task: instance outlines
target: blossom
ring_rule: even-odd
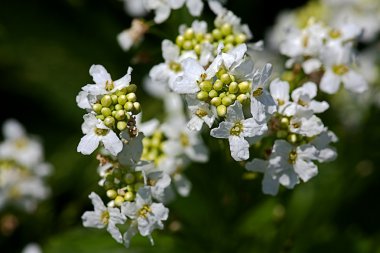
[[[201,102],[194,97],[192,96],[186,96],[186,100],[189,110],[191,114],[189,122],[188,121],[187,126],[190,130],[195,131],[200,131],[204,122],[209,128],[210,126],[210,129],[214,122],[215,118],[215,113],[210,109],[210,105],[208,103],[202,102]]]
[[[212,137],[219,138],[228,138],[230,146],[231,156],[237,161],[247,160],[249,157],[249,142],[244,138],[248,137],[261,136],[267,129],[266,124],[260,124],[253,118],[244,119],[241,103],[235,102],[232,106],[228,107],[227,115],[225,120],[220,123],[218,128],[212,129],[210,133]]]
[[[153,245],[153,240],[151,237],[151,233],[156,229],[163,229],[163,225],[162,221],[166,220],[168,218],[169,210],[161,203],[153,203],[150,188],[144,187],[137,192],[135,202],[124,202],[121,208],[121,212],[130,219],[132,222],[128,230],[123,236],[126,247],[128,248],[131,237],[137,233],[136,228],[141,235],[146,237],[147,235],[151,240]]]
[[[131,47],[141,42],[145,33],[146,33],[149,28],[149,26],[141,20],[139,19],[134,19],[133,18],[132,23],[130,28],[125,30],[118,34],[117,39],[118,42],[121,47],[124,51],[128,51]]]
[[[115,132],[110,129],[104,125],[102,121],[98,119],[94,115],[90,113],[83,116],[84,122],[82,125],[82,132],[86,135],[81,138],[79,145],[78,143],[77,151],[81,153],[86,155],[90,154],[98,147],[100,142],[104,145],[105,149],[113,155],[117,155],[121,151],[123,146],[122,141],[118,137]]]
[[[117,242],[122,243],[122,236],[120,231],[116,225],[119,224],[125,224],[126,218],[123,213],[121,213],[119,208],[106,207],[100,197],[96,193],[92,192],[89,196],[91,200],[94,207],[94,211],[87,211],[82,215],[83,225],[84,227],[102,228],[107,227],[107,230],[111,235]]]

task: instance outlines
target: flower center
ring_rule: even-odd
[[[114,85],[112,81],[111,82],[107,81],[105,87],[106,90],[109,91],[113,90],[114,89]]]
[[[180,72],[182,69],[181,65],[179,63],[172,61],[169,63],[169,68],[174,72]]]
[[[182,146],[185,147],[189,146],[190,143],[188,135],[184,133],[181,133],[180,136],[180,141]]]
[[[107,211],[103,211],[100,218],[101,218],[101,222],[106,225],[106,223],[107,225],[110,217],[110,216],[108,211],[106,210]]]
[[[349,69],[346,65],[342,64],[338,64],[340,65],[334,65],[332,69],[334,73],[338,75],[342,75],[346,74],[349,70]]]
[[[95,134],[99,136],[103,136],[107,135],[107,134],[109,130],[107,129],[96,128],[95,130]]]
[[[263,93],[263,89],[264,88],[261,87],[257,88],[257,89],[253,91],[252,96],[254,97],[258,97],[262,95]]]
[[[240,134],[243,130],[243,124],[240,122],[236,122],[234,126],[231,128],[230,133],[232,135],[239,136]]]
[[[196,115],[201,118],[207,116],[208,114],[206,111],[199,108],[198,108],[196,112],[195,111],[195,115]]]
[[[336,39],[340,38],[342,34],[341,33],[340,31],[336,29],[332,29],[331,31],[330,29],[329,35],[332,39]]]
[[[295,164],[297,157],[297,152],[294,150],[292,150],[289,154],[288,160],[290,164]]]
[[[147,216],[151,211],[150,207],[148,205],[144,205],[139,211],[139,216],[144,218],[148,217]]]

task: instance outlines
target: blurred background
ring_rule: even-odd
[[[192,18],[185,9],[174,11],[167,22],[154,28],[139,46],[126,53],[122,51],[116,40],[116,35],[130,26],[131,19],[124,11],[122,2],[115,0],[67,0],[45,1],[39,0],[19,1],[1,0],[0,8],[0,124],[10,117],[19,120],[29,132],[40,137],[45,149],[46,160],[54,166],[54,173],[47,179],[53,193],[48,199],[40,203],[36,212],[29,214],[10,208],[0,211],[0,251],[6,253],[19,252],[30,242],[37,242],[45,253],[72,252],[223,252],[341,252],[380,253],[380,147],[380,110],[373,105],[367,109],[358,126],[349,128],[336,116],[337,110],[333,106],[328,112],[321,116],[326,125],[339,136],[337,161],[319,166],[319,175],[306,184],[300,184],[293,190],[283,190],[275,197],[263,195],[261,191],[261,177],[249,180],[244,178],[245,169],[232,160],[216,139],[205,138],[211,152],[210,164],[193,164],[186,172],[193,185],[192,194],[187,198],[179,198],[169,205],[170,217],[165,226],[165,230],[153,234],[156,244],[153,248],[147,239],[138,236],[133,239],[130,250],[116,243],[105,231],[82,228],[81,217],[84,211],[93,209],[87,195],[92,191],[99,192],[96,155],[84,156],[75,151],[82,134],[80,128],[84,111],[77,107],[75,98],[81,87],[93,81],[88,71],[92,64],[103,64],[115,79],[125,74],[128,66],[133,66],[132,81],[139,86],[151,67],[161,61],[161,41],[165,38],[174,39],[181,23],[191,24]],[[268,28],[274,24],[276,16],[283,10],[296,8],[305,4],[302,0],[270,2],[263,0],[230,0],[226,6],[249,25],[256,40],[263,39]],[[141,87],[137,93],[142,105],[145,118],[162,117],[161,102],[148,96]],[[210,10],[206,9],[205,16],[208,21],[213,20]]]

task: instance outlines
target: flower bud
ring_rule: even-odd
[[[198,99],[202,101],[206,101],[208,98],[208,93],[205,91],[201,91],[197,93],[197,99]]]
[[[108,198],[113,199],[115,199],[117,196],[117,192],[113,189],[109,189],[111,190],[107,190],[106,194]]]
[[[218,96],[219,95],[217,91],[213,90],[211,90],[208,95],[210,98],[214,98]]]
[[[248,100],[248,99],[247,95],[243,94],[239,94],[241,95],[237,96],[237,100],[242,104],[246,103]]]
[[[244,33],[240,33],[236,35],[235,36],[235,43],[238,44],[242,44],[246,42],[247,38],[247,37]]]
[[[220,105],[222,102],[221,98],[219,97],[215,97],[211,99],[210,103],[216,107]]]
[[[105,117],[110,116],[112,112],[110,108],[105,107],[104,106],[101,110],[102,115]]]
[[[102,120],[102,122],[105,118],[104,115],[97,115],[96,118]]]
[[[137,88],[136,84],[130,84],[130,85],[126,87],[126,93],[132,93],[136,92]]]
[[[114,105],[118,103],[118,96],[114,94],[112,96],[111,94],[112,104],[114,104]]]
[[[120,95],[118,98],[118,102],[120,105],[124,105],[128,100],[126,95]]]
[[[196,44],[194,47],[194,50],[197,55],[200,55],[202,51],[202,46],[200,44]]]
[[[238,92],[239,90],[238,84],[235,82],[231,82],[229,86],[229,93],[233,93],[233,94]]]
[[[114,202],[116,206],[121,206],[122,205],[124,201],[124,197],[119,195],[115,198]]]
[[[124,105],[124,109],[127,111],[131,111],[134,107],[133,108],[133,103],[131,102],[126,102]]]
[[[244,93],[249,92],[250,87],[250,83],[247,81],[242,81],[244,82],[240,82],[238,85],[239,91],[240,93]]]
[[[219,117],[223,117],[225,116],[227,112],[227,108],[226,106],[221,104],[222,105],[217,106],[217,113]]]
[[[115,118],[119,121],[123,120],[125,117],[125,111],[123,110],[118,110],[117,112],[116,110]]]
[[[134,114],[138,114],[141,110],[141,106],[139,102],[134,102],[133,105],[133,112]]]
[[[109,107],[112,103],[112,101],[111,96],[107,95],[103,96],[101,99],[101,103],[103,107]]]
[[[135,196],[133,192],[126,192],[124,196],[124,200],[127,201],[133,201],[135,197]]]
[[[226,97],[223,97],[222,102],[223,105],[228,106],[232,104],[233,103],[232,99],[228,96],[224,96]]]
[[[125,173],[124,180],[127,184],[131,184],[134,183],[135,179],[135,176],[131,173],[127,173],[126,175]]]
[[[178,35],[180,36],[177,36],[176,41],[176,45],[179,47],[181,47],[183,44],[185,40],[183,36],[182,35]]]
[[[235,37],[231,34],[229,35],[224,39],[225,45],[229,44],[233,44],[235,40]]]
[[[191,40],[194,36],[194,30],[191,28],[187,28],[183,35],[186,40]]]
[[[280,127],[283,129],[288,129],[289,125],[289,123],[290,123],[288,118],[286,117],[282,117],[280,121]]]
[[[220,91],[223,87],[224,86],[223,82],[219,79],[218,79],[214,82],[213,87],[213,89],[217,91]]]
[[[191,50],[193,46],[192,41],[188,40],[185,40],[183,44],[183,49],[186,50]]]
[[[223,49],[223,53],[224,51],[225,53],[230,51],[233,47],[234,48],[233,44],[232,43],[229,43],[225,44],[225,45]]]
[[[209,90],[210,92],[213,86],[210,80],[204,80],[206,81],[202,81],[199,85],[199,88],[203,91],[209,92]]]
[[[95,103],[97,104],[94,104],[92,108],[93,108],[94,112],[96,112],[98,114],[101,112],[102,106],[100,103]]]
[[[117,121],[117,129],[120,131],[124,131],[127,127],[127,122],[123,121],[119,121],[118,123]]]
[[[222,34],[220,30],[218,29],[213,29],[212,34],[215,40],[218,40],[222,39]]]
[[[112,128],[115,124],[115,119],[111,116],[109,116],[105,118],[103,122],[107,127]]]
[[[134,102],[137,100],[136,94],[134,93],[130,93],[126,95],[126,97],[128,101],[133,103]]]
[[[232,25],[228,23],[226,23],[222,25],[220,29],[222,34],[225,36],[230,35],[232,32]]]
[[[222,74],[220,78],[220,79],[223,83],[228,85],[229,83],[230,85],[231,80],[230,75],[226,73],[224,74]]]
[[[287,139],[290,143],[294,143],[293,144],[297,142],[297,135],[295,134],[290,134],[291,135],[288,135]]]

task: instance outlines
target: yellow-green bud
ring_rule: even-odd
[[[220,78],[220,79],[223,83],[228,85],[231,81],[230,75],[226,73],[224,74],[222,74]]]
[[[201,100],[202,101],[206,101],[208,98],[208,92],[204,91],[201,91],[197,93],[197,99]]]
[[[241,44],[246,42],[247,38],[247,36],[245,35],[246,34],[240,33],[236,35],[235,38],[235,43],[237,44]]]
[[[94,111],[98,114],[101,112],[102,106],[100,103],[95,103],[97,104],[94,104],[92,108],[93,108]]]
[[[141,110],[141,106],[139,102],[134,102],[133,105],[133,112],[135,113],[139,113]]]
[[[123,88],[123,89],[116,91],[116,95],[119,96],[127,94],[126,93],[126,88]]]
[[[118,102],[118,96],[114,94],[112,95],[111,96],[112,102],[113,104],[117,104]]]
[[[131,93],[136,92],[137,88],[136,84],[130,84],[130,85],[126,87],[126,93]]]
[[[117,104],[116,103],[115,108],[116,111],[124,109],[122,108],[124,107],[120,104]]]
[[[226,115],[227,111],[227,107],[224,105],[220,105],[218,106],[217,107],[217,113],[219,117],[224,117]]]
[[[106,117],[111,115],[112,112],[110,108],[106,107],[103,107],[101,110],[102,115]]]
[[[222,51],[224,52],[228,52],[234,47],[232,43],[229,43],[225,44],[225,45]]]
[[[143,138],[142,142],[144,147],[149,147],[151,142],[149,138]]]
[[[244,82],[240,82],[238,85],[238,86],[240,93],[244,93],[249,92],[250,87],[250,83],[247,81],[242,81]]]
[[[226,36],[232,33],[232,28],[231,24],[227,23],[226,23],[222,25],[220,29],[222,34],[225,36]]]
[[[231,34],[227,36],[224,40],[225,44],[233,44],[235,40],[235,37]]]
[[[144,187],[144,184],[139,182],[140,183],[136,183],[134,186],[134,190],[137,192],[141,187]]]
[[[123,131],[127,128],[127,122],[123,121],[119,121],[118,123],[117,121],[117,128],[118,130]]]
[[[133,192],[134,190],[134,185],[127,185],[126,190],[129,192]]]
[[[204,41],[206,42],[210,42],[210,44],[213,40],[213,38],[212,34],[208,33],[207,32],[204,36]]]
[[[235,82],[231,82],[229,85],[229,93],[233,93],[233,94],[238,92],[239,90],[238,84]]]
[[[133,108],[133,103],[131,102],[126,102],[124,105],[124,109],[127,111],[131,111],[134,107]]]
[[[97,115],[96,118],[102,120],[102,122],[105,118],[104,115]]]
[[[240,94],[237,98],[238,101],[242,104],[244,104],[248,99],[247,95],[243,94]]]
[[[111,199],[115,199],[117,197],[117,193],[114,189],[109,189],[111,190],[107,190],[106,194],[108,198],[109,197]]]
[[[217,91],[223,90],[222,89],[224,85],[223,82],[219,79],[217,79],[214,83],[213,85],[213,89]]]
[[[227,95],[225,94],[227,93],[223,92],[219,94],[219,96],[221,99],[225,97]]]
[[[177,46],[180,47],[182,46],[185,40],[183,36],[182,35],[178,35],[180,36],[177,36],[176,41]]]
[[[215,97],[211,99],[210,103],[216,107],[220,105],[221,105],[222,101],[220,97]]]
[[[290,123],[288,118],[284,117],[282,119],[281,117],[280,123],[280,127],[284,129],[288,129],[289,125],[289,123]]]
[[[216,76],[220,79],[222,75],[226,73],[226,70],[223,68],[221,68],[221,70],[220,68],[216,74]]]
[[[197,55],[200,55],[202,50],[202,46],[200,44],[196,44],[195,46],[194,44],[194,50]]]
[[[183,35],[185,39],[190,40],[193,38],[194,34],[194,30],[191,28],[187,28]]]
[[[218,29],[214,29],[212,32],[212,34],[215,40],[219,40],[222,39],[222,34],[220,30]]]
[[[183,44],[183,48],[186,50],[191,50],[193,46],[192,41],[188,40],[185,40]]]
[[[200,33],[196,33],[195,36],[195,37],[198,42],[202,42],[203,40],[204,34]]]
[[[134,93],[130,93],[126,95],[126,97],[128,101],[133,103],[134,102],[137,100],[136,94]]]
[[[203,91],[209,92],[209,90],[210,92],[213,86],[210,80],[204,80],[206,81],[202,81],[199,85],[199,88]]]
[[[128,100],[126,95],[120,95],[118,98],[118,102],[120,105],[124,105],[127,101]]]
[[[224,96],[226,97],[223,97],[222,102],[223,105],[228,106],[232,104],[233,103],[232,99],[228,96]]]
[[[123,110],[118,110],[117,112],[116,110],[115,118],[119,121],[123,120],[125,117],[125,111]]]
[[[103,122],[107,127],[111,128],[114,126],[115,122],[115,119],[111,116],[109,116],[105,118]]]
[[[119,195],[115,198],[114,202],[116,206],[121,206],[122,205],[124,201],[124,197]]]
[[[135,179],[135,176],[131,173],[127,173],[126,175],[125,173],[124,180],[127,184],[131,184],[134,183]]]
[[[208,95],[211,99],[212,98],[218,97],[218,95],[219,95],[217,91],[213,90],[211,90]]]
[[[277,130],[276,137],[282,139],[283,139],[287,137],[288,133],[287,131],[283,130],[279,130],[278,132]]]
[[[135,197],[133,192],[126,192],[124,196],[124,200],[127,201],[133,201]]]
[[[236,95],[234,94],[228,94],[228,97],[234,102],[236,99]]]
[[[287,139],[290,143],[294,143],[293,144],[297,142],[297,135],[295,134],[290,134],[291,135],[288,135]]]
[[[112,104],[112,100],[111,96],[107,95],[106,95],[101,98],[101,102],[102,106],[107,107],[108,107]]]

